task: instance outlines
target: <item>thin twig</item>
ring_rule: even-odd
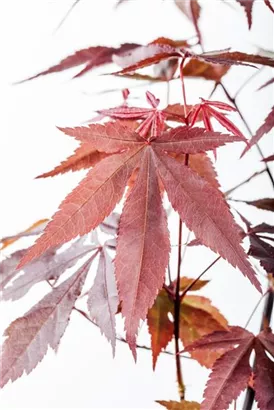
[[[187,292],[191,290],[191,289],[202,276],[213,266],[222,258],[219,256],[195,279],[185,288],[180,297],[181,299],[182,300],[184,296],[185,296]]]
[[[262,174],[266,171],[266,169],[262,169],[264,170],[258,171],[253,174],[248,178],[234,187],[225,192],[224,191],[224,195],[227,197],[228,196],[237,189],[245,184],[249,182],[254,178]]]
[[[261,296],[260,298],[253,309],[244,327],[245,328],[247,328],[251,320],[255,313],[261,302],[264,298],[267,295],[268,291],[266,292],[262,295]]]
[[[100,327],[89,317],[87,313],[80,309],[75,307],[73,307],[73,310],[77,312],[81,315],[92,324],[98,328]],[[152,351],[151,347],[143,345],[138,345],[137,343],[136,347],[140,349],[148,350]],[[174,356],[176,354],[172,352],[167,350],[163,350],[161,353]],[[116,340],[127,344],[127,341],[122,337],[116,336]],[[180,357],[185,359],[194,360],[196,360],[188,356],[186,356],[181,354]]]
[[[225,86],[222,82],[217,83],[220,85],[228,99],[235,107],[241,119],[249,133],[252,138],[253,134],[252,131],[244,117],[237,104],[236,99],[232,97],[228,91]],[[265,163],[265,169],[267,173],[273,187],[274,189],[274,179],[272,175],[269,167],[267,163]],[[260,156],[261,156],[262,159],[264,159],[264,155],[259,146],[257,142],[256,146]]]
[[[178,258],[177,273],[176,286],[174,302],[174,329],[175,347],[175,351],[176,369],[178,388],[180,400],[184,400],[185,394],[185,387],[183,381],[180,358],[179,355],[180,350],[179,347],[180,325],[180,308],[181,304],[180,293],[180,280],[181,262],[182,250],[181,246],[182,238],[182,222],[179,216],[179,227],[178,250]]]
[[[77,4],[81,1],[79,0],[75,0],[73,4],[70,7],[63,18],[62,19],[54,31],[54,34],[59,30],[64,23],[65,21],[68,17]]]

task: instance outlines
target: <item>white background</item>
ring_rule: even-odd
[[[193,27],[174,5],[172,0],[132,0],[115,10],[113,0],[81,0],[60,30],[54,31],[73,1],[63,0],[1,0],[0,5],[1,63],[1,131],[0,164],[1,188],[0,237],[11,235],[26,228],[38,219],[49,217],[54,213],[62,199],[83,178],[84,172],[75,173],[44,180],[34,180],[35,176],[51,169],[72,152],[76,144],[57,130],[55,126],[76,125],[94,116],[94,110],[121,104],[120,93],[95,94],[105,89],[132,87],[132,104],[140,106],[146,88],[155,93],[165,106],[166,91],[165,84],[137,87],[127,80],[118,80],[108,76],[99,77],[97,70],[77,80],[70,80],[79,68],[19,85],[11,85],[50,66],[77,50],[93,45],[118,45],[124,42],[139,42],[144,44],[160,36],[180,39],[189,38],[194,34]],[[107,408],[160,408],[153,400],[178,400],[174,357],[161,354],[155,373],[152,370],[151,352],[139,349],[136,366],[127,346],[118,342],[116,358],[112,359],[110,347],[98,330],[75,313],[62,340],[57,356],[50,351],[40,365],[28,376],[23,376],[13,384],[9,383],[0,394],[1,408]],[[203,8],[201,24],[206,51],[228,47],[253,53],[258,45],[269,50],[273,49],[273,17],[262,1],[255,2],[253,29],[248,31],[243,9],[236,2],[201,1]],[[214,279],[201,293],[209,297],[233,325],[244,325],[259,297],[258,293],[242,275],[221,260],[205,277]],[[239,162],[243,144],[235,144],[219,150],[217,168],[223,190],[227,190],[262,168],[255,148]],[[271,77],[271,70],[265,67],[239,96],[239,104],[253,131],[261,124],[273,104],[273,87],[256,93],[257,88]],[[14,303],[3,303],[1,309],[1,332],[12,320],[21,315],[45,294],[47,287],[42,284],[35,287],[24,299]],[[187,391],[187,399],[200,401],[208,372],[194,361],[185,359],[182,364]],[[216,257],[210,251],[200,248],[188,249],[183,266],[184,275],[195,277]],[[256,199],[273,195],[267,176],[260,176],[251,183],[235,193],[235,198]],[[211,81],[186,80],[188,103],[196,103],[199,97],[207,98],[213,86]],[[254,69],[238,67],[231,69],[224,81],[233,94]],[[239,204],[239,208],[254,224],[264,221],[273,222],[272,214]],[[182,101],[180,85],[174,81],[171,86],[171,103]],[[261,145],[266,156],[271,154],[273,147],[270,134],[263,138]],[[248,329],[255,332],[259,329],[261,309],[258,310]],[[149,339],[143,326],[139,343],[148,343]],[[245,134],[247,132],[236,115],[230,116]],[[213,99],[226,100],[220,90]],[[114,67],[107,67],[103,72],[112,71]],[[173,214],[172,224],[178,220]],[[172,266],[176,263],[175,250]],[[178,241],[174,235],[172,245]],[[8,255],[8,249],[2,256]],[[241,409],[240,400],[237,408]]]

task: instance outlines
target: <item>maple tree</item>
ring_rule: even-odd
[[[260,410],[274,409],[274,337],[271,327],[274,293],[274,251],[273,242],[274,226],[264,222],[255,225],[244,216],[231,210],[229,203],[243,202],[263,211],[274,212],[274,199],[270,197],[249,200],[234,198],[234,191],[261,173],[266,174],[274,189],[274,180],[268,163],[274,160],[273,154],[264,156],[257,142],[274,127],[274,107],[254,134],[248,138],[229,117],[230,113],[238,114],[249,131],[248,125],[237,104],[236,97],[232,97],[223,82],[223,78],[233,66],[255,67],[262,66],[274,67],[274,59],[263,55],[228,50],[204,51],[203,32],[200,27],[201,3],[197,0],[175,0],[175,5],[194,26],[196,42],[159,37],[145,45],[126,42],[118,47],[96,46],[77,51],[51,67],[20,82],[24,82],[74,67],[82,67],[75,77],[80,77],[93,69],[114,63],[116,70],[109,69],[108,73],[134,81],[165,82],[178,81],[182,94],[182,103],[171,104],[168,100],[165,108],[161,108],[161,101],[150,90],[145,93],[147,107],[131,105],[129,89],[122,90],[123,102],[120,106],[96,110],[98,115],[86,124],[72,127],[58,127],[60,134],[74,139],[78,144],[77,150],[53,169],[42,174],[36,178],[48,178],[71,171],[86,170],[86,176],[63,201],[52,218],[39,220],[24,231],[1,239],[1,249],[6,249],[27,237],[37,236],[35,243],[27,249],[18,249],[0,262],[0,286],[3,300],[19,300],[41,281],[47,283],[49,292],[23,315],[12,322],[5,331],[1,357],[0,387],[31,372],[45,356],[49,347],[56,351],[67,328],[72,311],[76,311],[99,328],[111,345],[114,357],[117,340],[127,343],[136,361],[140,322],[146,322],[151,341],[152,365],[154,370],[159,356],[173,342],[179,397],[178,401],[156,400],[167,409],[210,410],[225,410],[246,389],[244,410],[251,410],[255,399]],[[209,282],[201,277],[222,258],[247,278],[246,286],[254,286],[266,301],[260,333],[256,336],[245,328],[231,325],[209,298],[192,292],[202,291]],[[242,158],[255,146],[259,151],[264,168],[227,192],[222,192],[214,165],[219,147],[234,143],[242,144]],[[187,389],[184,383],[181,361],[182,352],[211,371],[201,403],[187,400]],[[216,254],[216,259],[194,279],[182,275],[182,248],[205,246]],[[188,104],[185,83],[187,76],[215,82],[211,95],[192,105]],[[171,274],[172,237],[168,224],[170,207],[179,215],[177,248],[178,260],[175,275]],[[254,1],[234,1],[244,8],[250,30],[252,25]],[[117,335],[116,315],[123,317],[125,337]],[[228,101],[216,101],[212,97],[217,88],[223,89]],[[254,265],[254,259],[259,261],[260,272],[267,280],[267,288],[263,287]],[[196,238],[182,244],[182,229],[193,233]],[[79,309],[76,302],[82,298],[86,298],[86,310]],[[247,253],[242,245],[243,238],[249,240]],[[272,2],[265,0],[265,5],[274,13]],[[259,88],[267,87],[274,83],[271,79]],[[89,282],[95,266],[95,275],[92,286]],[[152,65],[153,72],[143,72]],[[250,356],[253,351],[255,358],[251,364]],[[117,204],[122,211],[117,213]],[[116,4],[122,6],[123,0]]]

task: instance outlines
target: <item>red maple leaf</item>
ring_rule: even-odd
[[[126,200],[120,221],[115,264],[115,272],[120,300],[129,344],[135,355],[135,340],[140,319],[145,320],[148,308],[152,305],[159,290],[162,286],[169,257],[170,246],[166,214],[163,208],[159,182],[166,191],[170,202],[186,224],[204,244],[239,268],[260,291],[260,285],[240,244],[241,238],[237,227],[221,192],[190,168],[176,159],[173,155],[196,154],[214,149],[228,142],[239,141],[239,137],[206,131],[205,129],[182,126],[165,131],[154,139],[150,135],[144,138],[118,121],[104,125],[91,124],[87,127],[66,128],[61,130],[66,134],[74,137],[83,144],[88,153],[95,150],[109,155],[98,162],[79,185],[65,199],[42,235],[23,258],[20,267],[39,256],[52,246],[64,243],[79,235],[84,235],[100,224],[122,198],[129,180],[135,169],[139,168],[136,180]]]
[[[256,355],[256,359],[254,371],[254,382],[255,398],[259,405],[261,410],[272,410],[274,403],[274,363],[266,354],[267,351],[274,359],[274,336],[270,329],[264,330],[256,337],[251,333],[244,329],[236,326],[231,326],[228,331],[218,331],[203,337],[183,350],[190,352],[199,349],[209,349],[214,351],[219,348],[225,348],[230,349],[217,360],[214,365],[204,393],[204,399],[201,405],[201,410],[214,410],[227,409],[232,400],[238,397],[242,390],[247,388],[250,378],[253,372],[249,363],[251,353],[254,349]]]

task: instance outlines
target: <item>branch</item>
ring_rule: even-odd
[[[238,112],[239,115],[243,122],[251,137],[253,136],[251,129],[242,114],[236,102],[236,98],[231,96],[230,94],[223,83],[221,82],[217,83],[220,85],[229,101],[233,104]],[[273,187],[274,189],[274,179],[272,175],[269,167],[267,163],[265,163],[265,169],[267,173]],[[256,146],[259,153],[262,159],[264,159],[264,155],[259,146],[257,142]]]

